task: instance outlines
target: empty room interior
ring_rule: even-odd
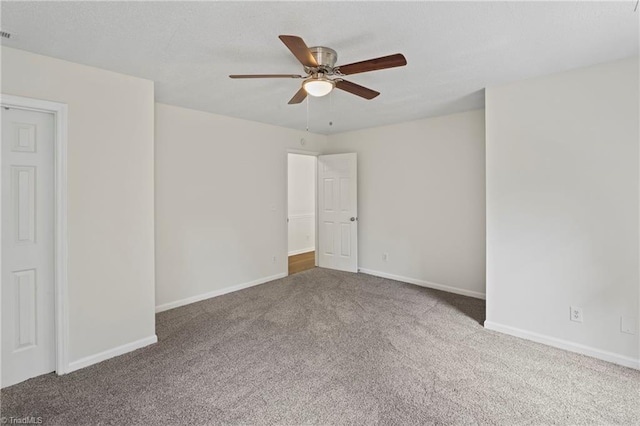
[[[321,2],[56,2],[3,1],[0,5],[1,114],[1,324],[0,415],[6,424],[85,425],[101,424],[382,425],[426,424],[521,425],[640,425],[640,11],[636,0],[617,1]]]

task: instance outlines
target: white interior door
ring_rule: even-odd
[[[318,222],[319,238],[319,267],[354,272],[358,272],[357,217],[357,153],[348,153],[346,154],[324,155],[318,157],[318,210],[319,218]]]
[[[1,385],[5,387],[55,370],[54,271],[54,114],[24,110],[2,108],[2,120],[1,166],[2,174],[1,196],[2,200],[2,251],[1,255],[2,283],[2,370]]]

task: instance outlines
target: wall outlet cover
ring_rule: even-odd
[[[570,320],[575,322],[579,322],[582,323],[583,321],[583,313],[582,308],[574,306],[570,306]]]
[[[637,318],[635,316],[627,315],[622,315],[621,318],[621,332],[627,334],[632,334],[632,335],[636,333],[637,322]]]

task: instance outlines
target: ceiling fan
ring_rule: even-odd
[[[291,74],[264,74],[242,75],[230,75],[229,77],[234,79],[249,78],[286,78],[303,79],[302,86],[288,103],[293,104],[301,103],[308,95],[319,97],[327,95],[335,88],[343,90],[369,100],[374,98],[381,93],[343,79],[343,76],[372,71],[403,66],[407,64],[405,57],[400,53],[340,66],[335,66],[337,59],[337,52],[331,48],[319,46],[309,48],[301,37],[290,35],[280,35],[279,38],[303,65],[306,76]]]

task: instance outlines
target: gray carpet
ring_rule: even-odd
[[[160,343],[65,376],[45,375],[1,391],[2,416],[42,416],[45,424],[75,425],[100,424],[283,424],[491,424],[516,425],[563,424],[640,424],[640,371],[630,369],[485,330],[482,326],[485,302],[361,274],[356,275],[316,268],[281,280],[158,314],[156,324]]]

